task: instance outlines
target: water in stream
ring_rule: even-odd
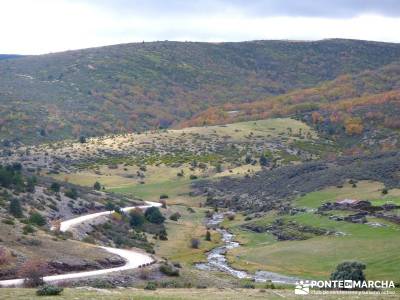
[[[239,243],[234,241],[234,235],[230,233],[227,230],[217,227],[224,220],[224,214],[220,213],[214,213],[213,216],[206,221],[206,225],[211,228],[215,228],[221,234],[224,245],[215,248],[208,252],[207,257],[207,263],[199,263],[195,266],[199,269],[207,271],[219,271],[224,272],[241,279],[245,278],[252,279],[257,282],[262,282],[271,281],[275,283],[294,284],[300,279],[287,276],[272,272],[262,271],[258,271],[254,274],[250,274],[244,271],[234,269],[229,265],[225,256],[228,250],[240,247]]]

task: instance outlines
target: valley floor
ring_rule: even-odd
[[[114,300],[167,300],[212,300],[216,299],[221,300],[272,299],[303,299],[303,296],[295,296],[293,289],[283,290],[244,289],[162,289],[154,291],[148,291],[136,289],[118,289],[112,290],[83,288],[81,289],[65,289],[61,296],[45,297],[47,299],[52,299],[63,300],[70,299],[81,300],[91,299]],[[17,299],[22,300],[41,299],[44,297],[39,297],[35,295],[35,290],[31,289],[0,289],[0,299]],[[362,299],[369,300],[398,299],[398,294],[396,295],[385,295],[381,296],[375,295],[349,296],[344,296],[332,295],[323,297],[324,300],[349,299]],[[307,295],[306,299],[321,299],[321,295]]]

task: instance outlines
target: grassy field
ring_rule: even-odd
[[[86,289],[65,289],[61,296],[36,297],[34,289],[0,289],[0,298],[5,299],[16,299],[23,300],[44,299],[54,300],[52,299],[63,300],[71,299],[78,300],[96,299],[107,300],[193,300],[236,300],[259,299],[268,299],[272,300],[285,298],[286,299],[322,299],[326,300],[347,299],[364,299],[369,300],[398,299],[398,295],[364,295],[360,296],[342,295],[341,296],[335,295],[308,295],[304,297],[295,295],[292,289],[284,290],[244,289],[161,289],[154,291],[150,291],[128,288],[129,289],[106,290],[94,289],[90,290]]]
[[[266,270],[307,278],[327,278],[340,262],[348,260],[357,260],[367,264],[366,275],[368,279],[376,279],[400,281],[400,275],[398,271],[400,266],[400,227],[393,223],[372,217],[366,218],[370,222],[376,222],[386,225],[382,227],[373,227],[366,224],[359,224],[331,220],[326,216],[317,215],[311,212],[289,216],[284,216],[283,219],[287,221],[291,220],[303,225],[326,229],[341,233],[341,236],[316,236],[308,240],[292,241],[277,241],[270,233],[258,233],[244,230],[239,226],[245,223],[243,217],[239,216],[233,221],[224,221],[223,225],[229,228],[236,236],[242,247],[229,251],[228,258],[233,265],[237,268],[251,271]],[[325,202],[344,198],[371,199],[374,204],[380,204],[388,202],[398,203],[398,190],[390,190],[387,195],[382,195],[381,190],[384,185],[374,182],[359,182],[356,188],[346,185],[342,188],[331,187],[319,192],[311,193],[299,199],[295,204],[302,207],[314,208]],[[252,220],[248,222],[264,225],[271,224],[278,216],[272,212],[261,218]],[[344,211],[330,211],[335,215],[345,215],[351,213]]]
[[[384,195],[382,192],[384,185],[378,182],[362,181],[357,183],[355,187],[348,183],[339,188],[340,187],[331,187],[323,190],[310,193],[305,196],[298,199],[294,204],[299,207],[316,208],[322,204],[328,202],[334,202],[337,200],[347,199],[366,200],[371,201],[375,205],[380,205],[386,203],[396,203],[400,204],[400,189],[393,189],[388,191],[388,194]]]
[[[195,212],[192,213],[188,211],[187,206],[181,206],[175,205],[169,208],[170,212],[168,213],[178,212],[183,216],[177,222],[169,220],[166,223],[168,235],[168,241],[159,241],[155,249],[157,256],[168,258],[170,261],[179,262],[185,265],[189,266],[196,262],[205,261],[205,253],[213,248],[217,247],[220,243],[220,237],[218,233],[214,231],[211,231],[211,241],[206,241],[205,239],[206,229],[203,223],[205,215],[205,209],[195,208]],[[200,245],[198,249],[191,248],[191,238],[195,238],[200,240]]]

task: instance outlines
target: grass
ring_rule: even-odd
[[[330,187],[323,190],[310,193],[296,200],[295,205],[299,207],[316,208],[322,204],[328,202],[332,202],[347,198],[359,200],[369,200],[375,205],[380,205],[386,203],[400,203],[400,189],[395,189],[389,190],[388,194],[384,195],[382,192],[384,185],[378,182],[362,181],[357,183],[355,187],[348,183],[341,188],[335,187]]]
[[[189,213],[186,206],[177,206],[170,207],[170,213],[179,212],[182,216],[178,222],[168,220],[166,224],[168,235],[168,241],[159,241],[155,248],[156,254],[161,257],[167,258],[171,261],[176,261],[189,266],[197,262],[205,261],[206,258],[205,253],[210,250],[216,247],[220,244],[220,237],[218,233],[213,231],[211,233],[211,241],[205,241],[206,228],[203,223],[205,209],[196,208],[194,213]],[[196,238],[200,240],[200,245],[199,249],[195,249],[191,248],[190,243],[192,238]]]
[[[364,224],[358,224],[341,221],[330,220],[327,216],[321,216],[308,212],[290,216],[282,216],[286,220],[292,220],[300,224],[345,233],[345,236],[317,236],[307,240],[297,241],[277,241],[270,233],[257,233],[243,230],[240,225],[244,223],[243,217],[238,217],[231,223],[225,221],[224,226],[229,227],[243,246],[229,251],[228,258],[234,267],[251,271],[266,270],[307,278],[326,279],[340,262],[348,260],[357,260],[367,264],[366,275],[368,279],[376,279],[400,281],[400,275],[398,271],[400,264],[400,227],[394,223],[368,216],[368,222],[376,222],[387,225],[383,227],[374,227]],[[301,207],[314,208],[325,202],[344,198],[369,199],[376,205],[392,201],[398,203],[398,190],[390,190],[388,195],[383,195],[381,191],[383,187],[381,183],[364,181],[357,183],[356,189],[347,183],[343,188],[332,187],[321,191],[308,194],[296,201],[296,205]],[[276,217],[276,213],[271,212],[261,218],[248,221],[263,226],[271,224]],[[350,212],[342,211],[330,211],[335,215],[346,215]]]
[[[155,291],[149,291],[131,288],[113,290],[93,289],[74,289],[66,288],[60,296],[55,296],[39,297],[35,295],[35,289],[8,289],[0,289],[0,298],[5,299],[34,300],[32,299],[67,300],[71,299],[78,300],[94,299],[111,300],[202,300],[235,300],[258,299],[270,299],[272,300],[285,298],[288,299],[303,299],[302,297],[294,295],[293,289],[279,290],[247,289],[242,289],[238,288],[232,289],[228,288],[224,289],[208,288],[210,289],[158,289]],[[391,299],[397,299],[398,295],[382,295],[384,296],[372,295],[355,296],[349,295],[341,295],[339,299],[360,299],[360,297],[367,300],[372,299],[376,300]],[[334,300],[338,299],[338,295],[324,295],[322,299],[330,300]],[[306,299],[321,299],[321,295],[308,295]]]

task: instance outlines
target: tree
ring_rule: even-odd
[[[361,281],[365,281],[365,276],[363,272],[366,269],[366,265],[362,263],[355,261],[353,262],[344,262],[340,264],[337,266],[335,271],[331,274],[330,279],[333,280],[346,280]]]
[[[250,155],[246,155],[245,159],[245,163],[247,164],[251,164],[252,162],[252,157]]]
[[[136,209],[130,212],[130,225],[135,228],[140,227],[145,223],[145,217],[143,213],[140,209]]]
[[[191,248],[196,249],[198,249],[200,246],[200,240],[196,238],[192,238],[191,241]]]
[[[207,230],[205,238],[206,241],[211,241],[211,235],[210,231]]]
[[[14,217],[19,218],[23,217],[23,214],[20,202],[17,198],[13,198],[10,202],[9,211]]]
[[[19,274],[23,279],[24,277],[24,285],[27,287],[36,287],[44,284],[43,278],[47,271],[48,267],[46,263],[40,260],[27,260],[22,266],[19,272]]]
[[[149,222],[157,224],[161,224],[163,223],[165,219],[158,208],[156,207],[151,207],[147,209],[145,213],[145,217]]]
[[[35,212],[31,214],[29,218],[29,223],[39,226],[43,226],[46,225],[46,219],[40,214],[36,212]]]
[[[259,161],[261,166],[265,167],[266,166],[268,165],[268,160],[264,154],[263,153],[260,157]]]
[[[50,187],[50,188],[54,193],[58,193],[59,192],[61,187],[59,183],[55,182],[53,182]]]
[[[32,193],[35,191],[35,186],[37,183],[37,178],[34,176],[27,178],[27,183],[26,188],[27,192]]]
[[[98,190],[97,191],[101,190],[101,184],[100,183],[96,181],[93,186],[94,190]]]
[[[65,192],[65,196],[66,196],[72,199],[77,199],[78,195],[78,193],[76,189],[74,188],[72,188],[70,189]]]
[[[83,144],[87,142],[86,139],[86,137],[84,136],[80,136],[79,141],[79,142]]]

